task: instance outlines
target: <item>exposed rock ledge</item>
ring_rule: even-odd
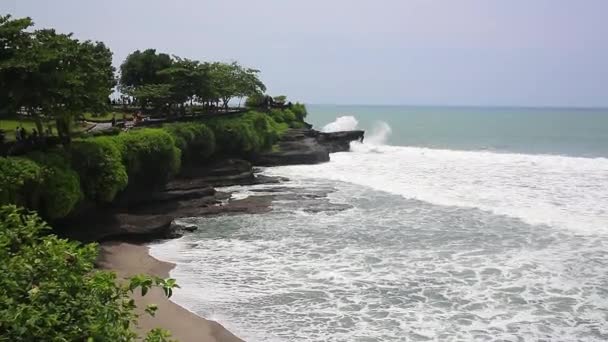
[[[254,196],[239,200],[231,200],[229,193],[217,191],[212,187],[220,186],[264,184],[280,182],[284,179],[255,175],[251,162],[237,159],[226,159],[206,166],[185,168],[179,178],[171,181],[166,185],[164,190],[152,193],[131,194],[122,198],[112,206],[102,207],[92,205],[83,207],[77,213],[55,225],[61,235],[82,241],[133,240],[147,241],[156,239],[180,236],[184,231],[192,228],[172,224],[175,219],[187,217],[217,215],[249,214],[269,211],[273,196]],[[253,158],[255,164],[263,166],[297,164],[312,164],[329,161],[329,153],[349,150],[350,141],[363,140],[364,131],[324,133],[309,129],[294,129],[287,132],[279,142],[279,151],[262,154]]]
[[[278,143],[277,148],[272,151],[256,155],[253,159],[254,164],[264,166],[272,166],[298,164],[314,164],[329,161],[329,153],[349,151],[351,141],[363,141],[364,135],[364,131],[359,130],[329,133],[325,133],[310,129],[292,129],[285,133]]]

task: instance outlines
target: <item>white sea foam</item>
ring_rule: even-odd
[[[217,320],[247,341],[391,341],[414,340],[460,341],[605,341],[608,337],[608,298],[608,264],[608,160],[544,155],[503,154],[488,152],[440,150],[382,145],[391,130],[379,123],[376,129],[367,130],[365,144],[353,143],[353,152],[332,154],[331,162],[318,165],[269,168],[264,173],[290,177],[289,183],[238,188],[237,198],[269,193],[276,196],[272,211],[268,214],[184,219],[199,226],[198,232],[151,247],[152,255],[178,264],[171,273],[183,288],[176,290],[173,299],[197,313]],[[351,209],[333,211],[330,204],[349,204]],[[321,194],[328,194],[328,202],[324,204]]]
[[[498,214],[519,218],[529,223],[554,225],[584,232],[608,231],[608,158],[584,158],[550,155],[534,155],[469,151],[443,150],[415,147],[391,146],[381,144],[390,132],[390,127],[384,123],[372,130],[363,144],[354,141],[351,146],[351,152],[332,154],[330,164],[287,166],[268,169],[268,173],[292,178],[307,177],[337,180],[366,186],[435,204],[478,208]]]
[[[323,132],[333,132],[342,131],[355,130],[358,125],[358,120],[353,116],[343,116],[336,118],[336,120],[324,126],[322,129]]]

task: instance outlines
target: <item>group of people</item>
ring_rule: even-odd
[[[15,128],[15,140],[18,142],[34,142],[38,141],[41,136],[42,136],[39,131],[35,128],[32,129],[31,133],[27,133],[29,132],[22,126],[19,126]],[[51,135],[50,127],[47,132],[47,135]]]

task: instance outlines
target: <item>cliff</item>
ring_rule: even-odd
[[[329,161],[329,153],[349,151],[351,141],[363,141],[364,135],[364,131],[361,130],[327,133],[320,132],[312,129],[291,129],[282,136],[273,150],[255,155],[253,158],[254,164],[262,166],[271,166],[301,164],[314,164]]]

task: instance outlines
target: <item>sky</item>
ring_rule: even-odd
[[[38,28],[52,27],[61,32],[73,32],[77,38],[104,41],[112,50],[117,68],[129,53],[137,49],[155,48],[159,51],[202,61],[236,61],[261,70],[261,76],[271,95],[286,94],[292,99],[308,103],[353,104],[463,105],[608,107],[608,0],[254,0],[0,0],[0,13],[32,17]]]

